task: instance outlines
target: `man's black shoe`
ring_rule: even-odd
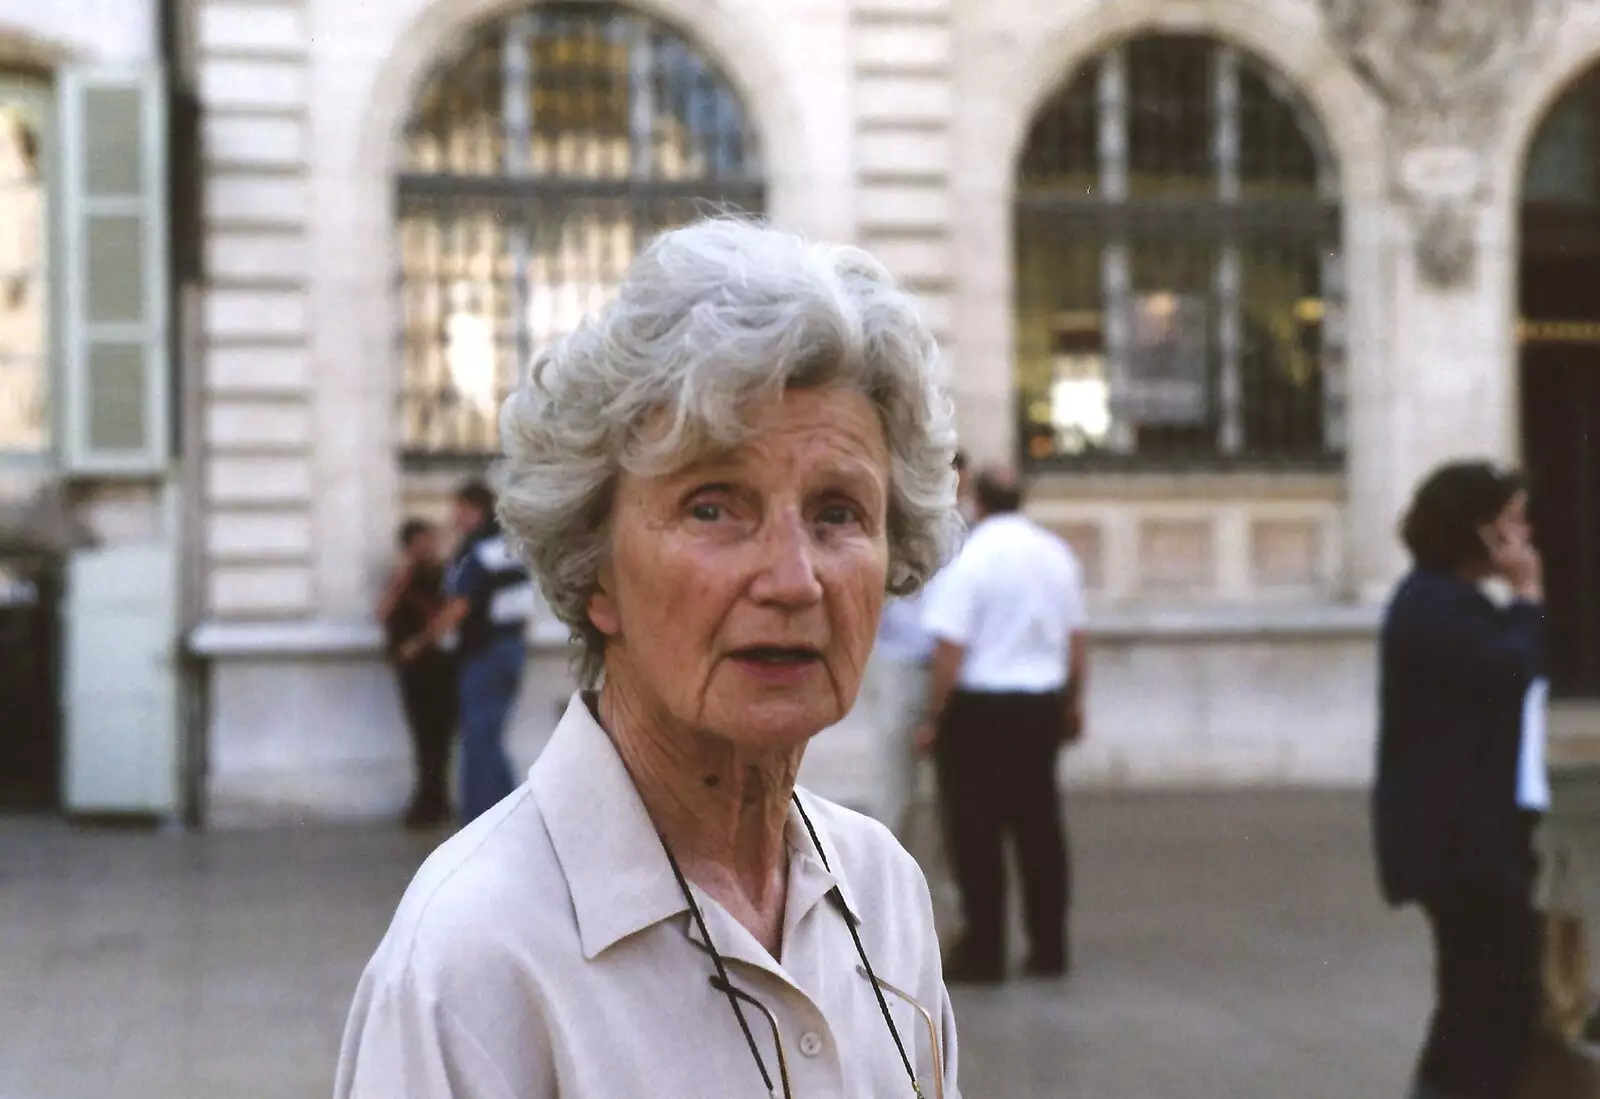
[[[1058,979],[1066,976],[1070,972],[1070,967],[1064,958],[1048,958],[1037,956],[1030,956],[1025,963],[1024,970],[1025,974],[1030,977],[1044,979]]]
[[[961,984],[999,984],[1005,980],[1005,968],[1003,962],[977,958],[962,944],[958,944],[948,952],[943,967],[946,983]]]

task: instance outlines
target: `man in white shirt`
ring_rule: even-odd
[[[1021,515],[1022,491],[1013,472],[998,469],[979,474],[975,488],[978,520],[957,559],[941,574],[924,599],[924,626],[937,640],[932,663],[929,721],[919,734],[919,745],[935,753],[952,863],[960,890],[965,924],[963,940],[944,964],[947,981],[997,982],[1005,975],[1003,835],[1012,832],[1018,849],[1030,946],[1026,970],[1036,976],[1062,976],[1070,965],[1066,920],[1071,875],[1055,770],[1059,749],[1083,736],[1082,697],[1087,660],[1086,617],[1079,562],[1064,540]]]
[[[930,667],[936,642],[922,623],[926,587],[913,596],[886,599],[875,644],[853,711],[845,720],[811,743],[799,779],[806,787],[833,800],[874,816],[904,837],[916,785],[918,760],[914,745],[926,708]],[[967,456],[958,450],[952,464],[958,478],[957,498],[964,523],[972,521]]]

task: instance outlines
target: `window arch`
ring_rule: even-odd
[[[1525,207],[1541,214],[1586,212],[1590,217],[1600,212],[1600,65],[1581,76],[1546,114],[1534,135],[1525,161],[1522,200]]]
[[[677,29],[619,5],[546,2],[484,26],[432,72],[414,103],[398,185],[402,367],[402,449],[408,460],[479,460],[497,451],[496,413],[530,355],[608,299],[633,256],[652,235],[713,210],[761,211],[764,199],[758,142],[741,99],[719,67]]]
[[[1030,461],[1119,466],[1329,465],[1337,463],[1343,444],[1342,274],[1337,172],[1313,112],[1279,74],[1243,50],[1199,35],[1152,35],[1124,42],[1084,65],[1037,111],[1017,167],[1014,219],[1017,390],[1022,451]]]

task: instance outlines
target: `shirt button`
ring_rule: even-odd
[[[818,1033],[808,1031],[801,1035],[799,1041],[799,1050],[805,1057],[812,1058],[817,1056],[822,1052],[824,1045],[822,1037]]]

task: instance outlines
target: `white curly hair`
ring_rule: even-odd
[[[525,384],[505,402],[500,419],[505,458],[498,468],[499,513],[506,532],[520,548],[550,607],[578,641],[577,668],[582,686],[594,687],[603,669],[605,639],[588,619],[587,610],[608,545],[613,490],[621,470],[646,476],[676,469],[713,449],[735,447],[749,435],[752,410],[760,400],[789,388],[854,387],[878,408],[890,453],[888,520],[890,594],[916,592],[949,556],[960,531],[955,496],[953,408],[942,384],[938,347],[915,301],[874,257],[857,248],[816,243],[745,220],[718,217],[663,233],[634,261],[610,304],[535,357]]]

